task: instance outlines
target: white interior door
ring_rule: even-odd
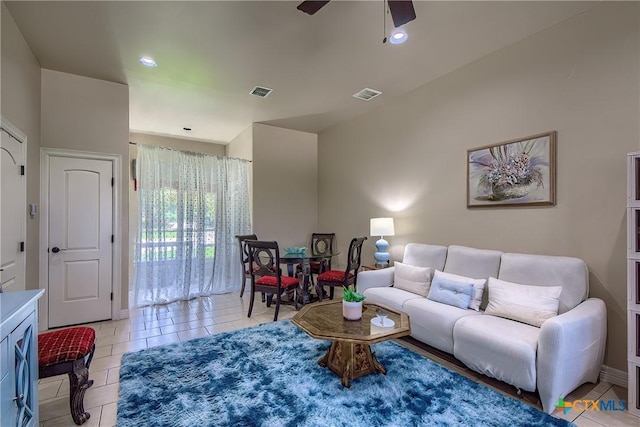
[[[111,319],[113,209],[112,172],[112,162],[103,160],[51,156],[49,166],[49,246],[49,327],[55,327]]]
[[[3,128],[1,132],[0,153],[0,173],[1,177],[0,194],[0,285],[4,291],[25,290],[25,254],[24,249],[27,208],[26,207],[26,181],[24,173],[24,143],[16,137],[11,135]]]

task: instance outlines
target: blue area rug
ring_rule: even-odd
[[[276,322],[176,344],[125,354],[121,360],[118,427],[203,426],[520,426],[570,426],[574,424],[550,416],[530,406],[494,391],[443,367],[393,342],[384,342],[371,346],[377,357],[387,370],[387,375],[373,374],[353,380],[349,389],[342,387],[339,376],[317,364],[317,360],[324,355],[330,343],[310,338],[287,320]]]

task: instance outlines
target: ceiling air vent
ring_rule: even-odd
[[[373,89],[367,88],[364,89],[352,95],[354,97],[361,100],[368,101],[380,95],[381,95],[382,92]]]
[[[267,97],[272,91],[272,89],[264,87],[259,86],[255,86],[250,92],[250,94],[263,98]]]

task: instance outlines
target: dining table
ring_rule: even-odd
[[[299,264],[301,267],[301,276],[300,287],[302,298],[302,305],[305,305],[311,302],[311,294],[309,285],[311,281],[311,262],[320,262],[331,259],[331,257],[339,255],[339,251],[326,252],[321,254],[310,251],[302,251],[298,252],[285,252],[280,255],[280,264],[287,264],[287,274],[293,278],[295,275],[295,266]]]

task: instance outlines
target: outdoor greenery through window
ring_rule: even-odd
[[[190,249],[189,254],[194,258],[200,254],[195,251],[204,249],[205,258],[213,259],[215,251],[215,194],[209,193],[204,193],[204,207],[201,212],[195,211],[191,217],[188,212],[179,212],[179,207],[185,205],[179,202],[179,195],[178,190],[171,188],[163,188],[158,190],[159,194],[151,196],[160,198],[164,213],[162,221],[154,221],[154,212],[144,212],[141,218],[142,230],[140,241],[142,262],[157,259],[174,259]],[[197,230],[198,215],[204,216],[204,230]],[[200,238],[204,240],[203,245],[196,245]],[[185,219],[194,218],[191,223],[185,223]],[[178,228],[178,222],[184,225]]]

